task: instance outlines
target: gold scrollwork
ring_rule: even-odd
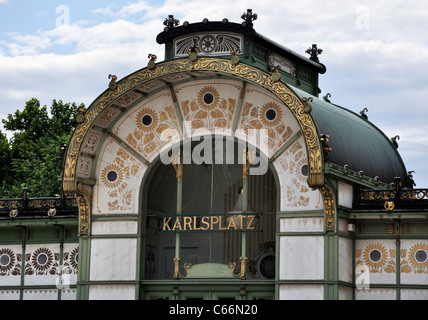
[[[89,222],[90,214],[91,196],[90,191],[86,190],[82,183],[78,183],[76,195],[77,200],[79,204],[79,212],[80,216],[79,221],[79,235],[89,235]]]
[[[248,260],[248,258],[246,257],[240,257],[241,263],[240,278],[241,280],[245,280],[246,278],[246,264]]]
[[[385,211],[386,209],[388,213],[392,211],[393,209],[394,211],[395,205],[394,201],[385,201],[384,205]]]
[[[178,280],[179,278],[179,268],[180,258],[176,258],[176,257],[173,259],[175,267],[174,268],[174,280]]]
[[[176,172],[176,177],[178,181],[181,181],[182,179],[182,174],[181,155],[181,150],[178,150],[178,152],[174,154],[172,154],[171,159],[171,163],[173,166]]]
[[[325,219],[324,217],[325,222],[326,232],[334,232],[335,230],[336,221],[335,212],[335,202],[334,195],[332,190],[327,188],[323,188],[325,189],[322,189],[322,194],[324,199],[325,209]]]
[[[246,179],[248,175],[248,172],[251,164],[256,158],[256,154],[255,150],[244,150],[243,153],[243,179]]]

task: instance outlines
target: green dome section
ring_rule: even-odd
[[[342,166],[347,165],[349,169],[358,172],[362,171],[364,175],[372,178],[379,177],[379,180],[388,183],[393,182],[395,177],[400,177],[404,187],[408,186],[408,178],[406,169],[401,157],[389,138],[375,126],[361,116],[351,111],[311,95],[297,88],[290,87],[300,98],[313,98],[310,102],[312,109],[311,113],[320,135],[330,135],[329,140],[327,144],[331,151],[325,153],[324,161],[330,163]]]

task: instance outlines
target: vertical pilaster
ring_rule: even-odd
[[[181,160],[181,153],[179,150],[178,154],[172,157],[171,163],[176,171],[177,187],[177,196],[176,211],[177,216],[181,215],[182,211],[182,174],[183,166]],[[179,274],[180,252],[180,235],[177,231],[175,241],[175,253],[174,262],[175,266],[174,273],[174,279],[177,280],[179,279]]]
[[[325,282],[324,289],[324,300],[339,300],[339,241],[337,231],[337,208],[336,199],[333,188],[324,188],[322,192],[324,199],[324,211],[325,231],[326,233],[324,237],[324,278]]]
[[[90,242],[90,238],[87,236],[79,236],[79,262],[77,280],[77,291],[76,300],[89,300],[89,286],[90,264],[91,249]]]

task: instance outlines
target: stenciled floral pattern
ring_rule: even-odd
[[[396,249],[388,249],[382,244],[377,242],[373,242],[368,244],[362,249],[356,249],[356,266],[357,270],[360,266],[365,266],[369,268],[369,273],[392,273],[396,272],[396,265],[395,261],[396,257]]]
[[[130,210],[132,207],[134,186],[128,181],[139,172],[142,164],[133,157],[122,148],[119,148],[114,159],[112,164],[106,165],[101,171],[101,183],[108,188],[107,194],[112,200],[108,202],[108,207],[110,211],[119,211]]]
[[[1,248],[0,251],[0,276],[9,276],[11,275],[16,276],[21,274],[20,268],[21,258],[21,254],[16,254],[15,252],[8,248]]]
[[[250,129],[254,129],[259,130],[264,129],[268,129],[268,144],[269,152],[272,156],[293,134],[293,130],[285,124],[283,111],[278,103],[271,101],[260,106],[249,102],[245,102],[241,117],[241,128],[246,132]]]
[[[68,274],[77,274],[78,268],[78,255],[79,249],[80,248],[76,247],[70,252],[64,252],[63,255],[63,272],[64,272]]]
[[[59,261],[59,253],[55,252],[52,252],[52,250],[46,247],[39,247],[35,251],[31,253],[27,253],[25,259],[26,263],[25,264],[25,272],[24,270],[25,275],[55,275],[58,273]]]
[[[318,191],[311,190],[307,182],[308,161],[302,138],[300,138],[287,149],[283,153],[275,162],[280,173],[280,178],[284,180],[283,186],[281,189],[281,200],[282,198],[281,210],[293,210],[298,208],[313,209],[322,209],[322,200],[320,192]]]
[[[217,128],[222,129],[230,128],[236,108],[236,99],[232,98],[227,98],[221,97],[217,89],[213,86],[203,86],[198,92],[196,99],[192,100],[184,100],[181,104],[184,121],[190,121],[193,129],[201,129],[199,128],[213,129]]]
[[[157,111],[149,107],[144,107],[139,111],[136,114],[134,121],[136,128],[132,133],[128,134],[125,140],[129,145],[143,156],[149,159],[154,155],[166,144],[168,139],[164,139],[169,136],[166,134],[170,129],[177,133],[182,132],[178,124],[177,117],[173,106],[166,106],[163,110]]]
[[[408,249],[401,249],[401,272],[406,273],[415,273],[419,274],[424,273],[428,273],[428,244],[424,243],[416,243]]]

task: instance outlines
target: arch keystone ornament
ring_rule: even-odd
[[[198,57],[193,61],[187,58],[167,61],[156,64],[156,68],[145,68],[133,73],[117,82],[114,90],[107,89],[98,97],[80,117],[78,125],[71,139],[67,152],[63,176],[63,188],[65,193],[77,197],[80,207],[80,234],[85,235],[89,234],[89,219],[91,204],[91,192],[83,186],[78,187],[76,171],[79,157],[85,137],[101,113],[127,94],[152,81],[168,76],[184,74],[194,72],[205,72],[209,74],[220,74],[229,76],[260,87],[270,92],[286,105],[295,117],[303,134],[307,151],[309,168],[308,173],[308,185],[314,189],[319,189],[324,187],[323,155],[318,133],[312,116],[305,111],[305,105],[295,93],[284,83],[278,79],[273,78],[271,74],[241,62],[237,64],[228,59]]]

